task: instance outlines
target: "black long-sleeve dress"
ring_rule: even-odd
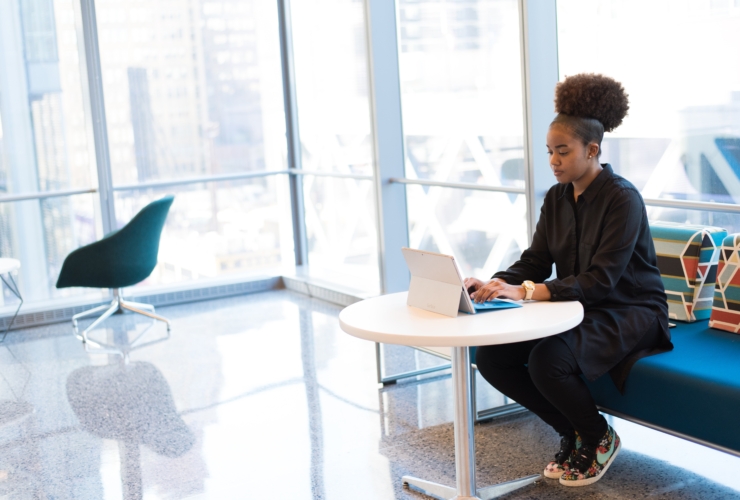
[[[668,325],[668,308],[643,200],[637,189],[627,180],[615,174],[609,164],[603,164],[601,172],[575,202],[572,184],[552,186],[546,195],[531,246],[524,251],[520,259],[506,270],[493,275],[511,284],[521,284],[524,279],[546,284],[554,301],[579,300],[584,307],[584,319],[579,326],[560,334],[573,353],[583,373],[591,381],[609,372],[620,392],[634,362],[643,357],[672,350]],[[628,355],[655,321],[662,331],[661,342],[652,349]],[[551,275],[554,262],[557,278],[545,282]]]

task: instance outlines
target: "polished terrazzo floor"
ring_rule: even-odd
[[[340,307],[288,291],[279,291],[158,309],[174,324],[169,339],[161,323],[150,329],[133,349],[130,344],[149,324],[133,315],[115,316],[93,337],[106,346],[91,354],[72,335],[69,323],[12,332],[0,347],[0,499],[333,499],[370,500],[427,498],[401,487],[400,476],[408,474],[454,485],[454,463],[450,377],[446,371],[379,389],[375,379],[374,345],[341,333],[337,320]],[[506,496],[513,499],[587,498],[740,499],[740,459],[616,419],[613,423],[624,440],[624,449],[606,477],[594,486],[573,490],[546,479]],[[529,413],[475,426],[479,486],[539,472],[556,447],[557,437]],[[389,347],[385,353],[388,372],[436,364],[438,359],[408,348]],[[479,387],[480,406],[500,402],[500,396],[485,387]]]

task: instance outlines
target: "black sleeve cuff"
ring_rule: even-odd
[[[552,280],[544,283],[550,292],[551,296],[551,301],[575,301],[579,300],[579,295],[572,287],[565,285],[559,280]]]
[[[504,280],[507,284],[514,285],[521,285],[524,280],[514,274],[505,271],[501,271],[494,274],[491,278],[492,279],[496,278]]]

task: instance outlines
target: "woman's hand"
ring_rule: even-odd
[[[469,296],[477,303],[482,303],[495,298],[507,298],[513,300],[523,300],[525,296],[525,291],[523,287],[518,285],[509,285],[504,281],[496,278],[485,284],[473,278],[465,279],[466,287],[471,288],[468,285],[468,280],[474,280],[482,285],[476,288],[474,292]]]
[[[472,296],[472,293],[478,290],[486,284],[480,280],[476,278],[465,278],[464,283],[465,289],[467,290],[468,294]]]

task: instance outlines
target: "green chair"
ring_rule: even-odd
[[[63,264],[56,286],[57,288],[76,287],[109,288],[114,290],[114,298],[110,305],[103,305],[75,315],[72,319],[75,335],[85,343],[89,342],[88,333],[113,314],[128,310],[166,323],[168,334],[170,330],[170,321],[154,313],[154,305],[125,301],[122,297],[121,288],[134,285],[146,279],[156,266],[161,233],[174,196],[169,195],[147,205],[127,224],[119,230],[112,232],[97,242],[78,248],[68,255]],[[80,334],[78,327],[78,320],[102,312],[100,316]]]

